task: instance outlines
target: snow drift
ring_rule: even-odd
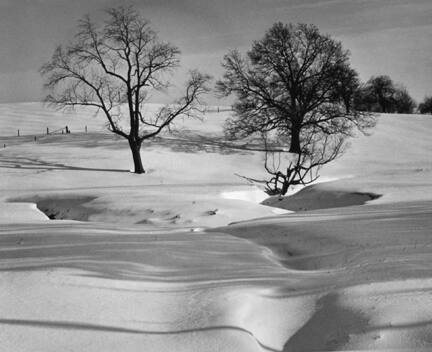
[[[102,133],[75,134],[63,135],[52,135],[36,138],[6,136],[0,141],[8,146],[0,151],[1,196],[0,205],[0,334],[4,351],[55,351],[67,348],[74,351],[270,351],[429,350],[432,345],[431,272],[432,174],[432,121],[429,117],[405,115],[383,115],[371,137],[357,136],[344,156],[323,170],[323,176],[334,181],[311,186],[316,198],[323,192],[370,193],[383,195],[364,204],[275,216],[273,208],[258,204],[262,195],[234,174],[263,176],[261,152],[243,145],[230,146],[222,137],[221,126],[228,113],[208,113],[203,124],[185,121],[176,135],[166,135],[143,147],[143,158],[151,172],[143,176],[129,174],[130,162],[127,146],[112,136]],[[79,205],[86,222],[67,220],[49,220],[34,205],[48,200],[61,204],[63,218]],[[34,119],[20,119],[21,129],[29,127],[39,130],[55,118],[70,126],[69,116],[51,112],[33,103]],[[13,134],[15,120],[29,105],[17,104],[1,106],[0,124]]]

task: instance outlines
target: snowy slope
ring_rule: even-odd
[[[181,132],[163,137],[144,146],[143,159],[149,173],[139,176],[129,173],[130,157],[126,144],[106,134],[95,133],[48,136],[37,139],[4,137],[9,145],[0,151],[1,198],[0,203],[0,337],[5,351],[56,351],[68,348],[73,351],[275,351],[428,350],[432,349],[431,254],[432,202],[431,151],[432,119],[420,116],[383,115],[371,137],[358,136],[344,156],[323,170],[323,177],[337,180],[313,186],[318,198],[321,192],[373,192],[383,196],[366,205],[322,210],[276,216],[273,208],[258,205],[261,193],[233,174],[239,173],[255,177],[263,176],[262,157],[255,146],[232,146],[222,138],[221,126],[228,113],[207,115],[203,123],[185,121]],[[42,200],[91,221],[49,220],[28,203]],[[52,113],[40,106],[33,109],[42,126]],[[0,123],[5,129],[16,121],[3,116]],[[3,111],[22,111],[25,106],[2,106]],[[72,126],[64,116],[53,113],[60,120]],[[203,231],[206,226],[226,226]],[[11,198],[22,203],[7,203]]]

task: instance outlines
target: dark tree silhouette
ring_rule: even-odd
[[[344,107],[344,100],[338,90],[341,86],[341,82],[348,82],[351,86],[356,86],[356,77],[349,65],[347,52],[343,50],[341,44],[327,35],[321,35],[316,26],[301,24],[295,26],[275,23],[262,39],[254,43],[246,58],[242,57],[239,52],[233,51],[225,56],[223,66],[226,71],[224,77],[217,84],[217,88],[223,95],[236,94],[237,98],[234,108],[236,116],[228,127],[233,134],[248,134],[258,131],[262,132],[277,129],[282,130],[290,135],[290,152],[298,153],[302,151],[300,137],[302,131],[310,129],[318,129],[327,134],[349,133],[353,124],[361,128],[368,127],[372,122],[371,116],[351,110],[347,113]]]
[[[389,76],[383,75],[379,76],[372,76],[367,83],[359,87],[359,88],[355,94],[354,103],[356,109],[366,111],[389,113],[413,113],[416,106],[414,99],[409,94],[406,88],[400,84],[395,84]]]
[[[357,72],[353,69],[348,66],[345,70],[341,71],[339,76],[335,78],[337,78],[337,83],[334,88],[334,95],[333,100],[337,101],[341,99],[346,109],[345,113],[350,113],[354,108],[354,98],[356,93],[359,89],[360,85],[360,81]]]
[[[237,99],[233,106],[234,117],[227,122],[226,133],[233,137],[243,137],[258,133],[267,136],[271,134],[276,136],[279,147],[286,143],[289,147],[287,152],[292,154],[290,167],[282,173],[278,164],[270,170],[267,157],[265,164],[267,171],[275,177],[276,185],[282,180],[282,186],[273,187],[276,192],[284,193],[290,184],[300,183],[305,184],[316,177],[310,177],[306,181],[305,168],[309,171],[334,159],[342,150],[341,145],[345,136],[349,136],[356,126],[362,131],[374,125],[374,116],[352,109],[354,94],[359,84],[356,72],[349,66],[349,53],[343,50],[341,43],[334,40],[329,36],[320,34],[316,26],[303,24],[296,25],[277,23],[270,28],[262,39],[255,42],[245,58],[237,51],[230,52],[224,58],[223,66],[225,70],[224,78],[217,82],[217,89],[224,97],[234,93]]]
[[[382,110],[381,109],[377,102],[377,100],[370,87],[367,83],[362,83],[355,92],[353,102],[354,108],[359,111],[378,112]]]
[[[377,112],[381,112],[386,113],[392,112],[392,107],[394,103],[394,95],[396,90],[393,82],[390,77],[385,75],[375,76],[371,77],[367,83],[366,87],[369,91],[369,94],[374,97],[379,108]]]
[[[412,97],[409,94],[406,88],[402,86],[398,87],[396,87],[394,97],[393,96],[394,104],[394,112],[405,114],[412,114],[414,111],[416,107],[416,103]]]
[[[251,182],[264,184],[266,192],[270,195],[285,195],[288,191],[290,186],[305,185],[312,183],[319,178],[319,171],[322,166],[334,160],[343,152],[344,146],[344,137],[340,135],[329,135],[316,131],[316,133],[303,134],[302,139],[307,146],[300,154],[292,154],[279,145],[285,139],[280,136],[273,138],[266,134],[262,135],[264,146],[265,155],[264,166],[266,171],[271,175],[271,179],[259,179],[237,175]]]
[[[41,72],[45,79],[45,87],[51,92],[46,98],[47,102],[61,108],[84,106],[94,107],[102,111],[107,120],[108,130],[128,140],[132,154],[135,173],[144,173],[140,152],[141,146],[144,140],[154,137],[170,126],[174,119],[182,114],[192,116],[199,106],[199,96],[208,91],[207,83],[210,77],[192,70],[186,87],[184,96],[172,104],[162,108],[154,114],[145,114],[142,108],[152,90],[162,90],[170,85],[165,76],[179,65],[179,49],[172,44],[160,41],[146,20],[142,18],[138,12],[131,8],[118,7],[106,10],[107,18],[99,27],[86,15],[79,23],[79,30],[73,42],[66,47],[58,46],[49,62],[42,66]]]
[[[419,112],[422,114],[432,114],[432,96],[428,97],[425,97],[425,98],[423,102],[419,104]]]

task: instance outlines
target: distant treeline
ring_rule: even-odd
[[[384,113],[404,113],[408,114],[416,112],[423,114],[432,114],[432,96],[424,98],[424,101],[417,105],[415,101],[410,95],[405,87],[399,83],[395,83],[388,75],[372,76],[366,83],[360,83],[353,89],[352,102],[355,110]]]

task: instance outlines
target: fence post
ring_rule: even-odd
[[[88,130],[87,129],[87,124],[85,127],[85,131],[86,135]]]
[[[49,128],[47,126],[46,130],[46,134],[49,135]]]
[[[20,135],[20,130],[18,128],[17,133],[18,138]]]

